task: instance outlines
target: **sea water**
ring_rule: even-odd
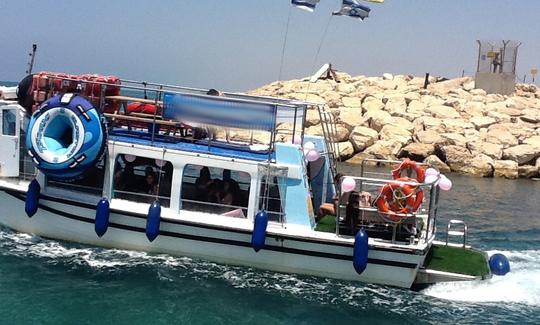
[[[469,244],[492,253],[504,253],[511,262],[511,272],[503,277],[494,277],[489,281],[438,284],[419,292],[384,286],[289,274],[218,264],[192,258],[101,248],[50,240],[0,227],[0,324],[159,324],[182,323],[205,324],[353,324],[366,323],[389,324],[463,324],[540,323],[540,181],[523,180],[485,179],[451,175],[453,189],[442,193],[438,224],[439,239],[444,239],[444,230],[449,219],[462,219],[469,225]],[[341,172],[357,174],[357,167],[341,164]],[[27,218],[22,210],[20,218]]]

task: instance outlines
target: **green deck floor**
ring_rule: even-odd
[[[428,269],[477,276],[483,276],[489,274],[489,272],[484,254],[474,250],[441,245],[433,245],[426,258],[425,267]]]
[[[315,228],[316,231],[335,233],[336,231],[336,221],[335,216],[330,215],[326,215],[320,219],[317,224]]]

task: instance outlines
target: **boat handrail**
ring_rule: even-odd
[[[345,178],[350,178],[355,180],[359,180],[366,185],[379,186],[379,185],[390,184],[404,185],[415,186],[426,187],[435,185],[440,179],[440,175],[438,175],[436,180],[430,183],[426,182],[421,183],[416,181],[409,181],[390,179],[374,178],[370,177],[358,176],[341,176],[340,182]],[[369,182],[371,183],[364,183]]]
[[[223,96],[216,96],[208,95],[205,93],[198,93],[196,94],[178,91],[178,89],[184,90],[188,90],[192,88],[185,87],[165,85],[160,85],[160,88],[151,88],[121,84],[111,84],[109,83],[91,80],[85,80],[66,77],[51,76],[48,78],[77,82],[79,83],[92,84],[109,87],[117,87],[121,89],[139,90],[148,92],[163,93],[167,92],[177,94],[187,94],[205,97],[220,100],[224,100],[231,99],[231,97]],[[234,99],[240,101],[247,103],[254,103],[276,105],[287,108],[296,108],[303,106],[313,105],[314,103],[303,102],[295,100],[295,101],[282,100],[277,102],[269,99],[274,99],[271,97],[260,97],[247,95],[239,96],[235,93],[223,93],[226,94],[232,94]],[[152,103],[157,102],[153,98]],[[111,98],[116,96],[107,96]],[[198,91],[200,89],[193,88]],[[121,82],[125,80],[120,79]],[[176,88],[177,90],[171,90]],[[132,98],[136,100],[136,97]],[[255,100],[260,99],[262,100]]]

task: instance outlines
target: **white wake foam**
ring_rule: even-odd
[[[534,306],[540,306],[540,250],[526,250],[524,251],[489,251],[488,254],[502,253],[509,259],[511,271],[504,276],[495,276],[491,279],[486,281],[443,283],[434,285],[423,291],[427,295],[450,300],[472,302],[495,302],[518,303]]]

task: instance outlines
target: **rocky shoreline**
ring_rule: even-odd
[[[340,158],[351,163],[360,163],[367,157],[383,159],[409,158],[418,161],[428,161],[443,170],[484,177],[527,178],[540,177],[540,90],[534,85],[518,84],[513,95],[486,94],[484,90],[475,88],[472,77],[449,79],[430,77],[427,89],[423,89],[424,77],[384,74],[380,77],[353,76],[338,72],[338,82],[331,80],[320,80],[314,83],[304,80],[277,81],[250,92],[250,94],[303,100],[327,105],[335,118],[336,140],[339,144]],[[323,134],[317,110],[308,110],[305,127],[308,134]]]

